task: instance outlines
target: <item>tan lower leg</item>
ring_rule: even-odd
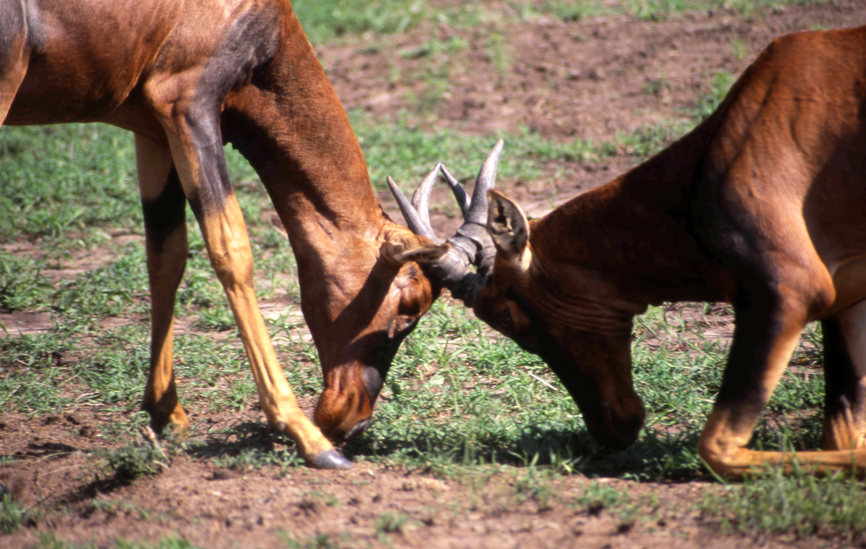
[[[167,326],[159,326],[155,324],[153,328],[151,353],[151,368],[144,396],[142,408],[150,413],[152,426],[158,435],[166,425],[171,425],[174,432],[180,436],[185,436],[189,423],[186,413],[179,403],[177,393],[172,364],[173,360],[172,341],[173,319],[169,319]]]
[[[306,457],[313,456],[334,447],[301,410],[279,364],[259,308],[252,282],[252,256],[244,222],[236,198],[232,195],[225,202],[223,212],[218,216],[207,216],[202,224],[212,263],[220,280],[224,286],[253,371],[262,408],[271,426],[289,435],[298,445],[300,453]]]
[[[159,433],[167,425],[171,424],[176,434],[185,435],[189,423],[185,412],[178,401],[175,379],[173,373],[173,323],[174,297],[183,269],[187,249],[185,227],[181,226],[167,240],[168,245],[159,253],[155,253],[152,249],[148,250],[148,267],[152,299],[151,318],[151,366],[142,408],[150,413],[152,426]]]
[[[823,424],[822,447],[825,450],[848,450],[858,448],[863,448],[866,444],[864,440],[864,432],[862,426],[862,421],[856,421],[849,406],[844,411],[837,414],[832,417],[825,417]]]
[[[310,421],[299,407],[296,398],[281,369],[253,292],[231,291],[230,296],[241,336],[244,341],[252,368],[258,391],[260,404],[271,426],[287,434],[298,444],[300,452],[306,456],[315,455],[323,451],[333,449],[332,445]]]

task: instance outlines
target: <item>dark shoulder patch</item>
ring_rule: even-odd
[[[205,69],[200,84],[205,95],[218,98],[220,103],[232,88],[249,81],[254,70],[275,56],[278,49],[282,15],[278,3],[274,2],[263,5],[255,5],[234,20],[220,41]]]

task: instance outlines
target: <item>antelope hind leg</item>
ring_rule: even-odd
[[[728,478],[738,478],[774,466],[781,466],[789,473],[798,469],[817,474],[844,471],[862,475],[866,468],[866,449],[825,451],[810,451],[790,453],[751,450],[746,448],[757,421],[786,367],[806,320],[807,307],[794,300],[778,297],[764,300],[763,304],[751,301],[746,308],[737,306],[737,323],[734,339],[720,392],[700,438],[699,453],[706,463],[715,473]]]
[[[186,200],[168,147],[136,134],[137,167],[145,227],[148,274],[151,294],[151,346],[150,369],[142,406],[151,416],[151,426],[158,435],[169,424],[177,435],[185,436],[189,423],[186,413],[179,403],[173,373],[173,313],[176,291],[180,283],[185,266],[188,250],[185,220]]]
[[[824,344],[824,366],[826,383],[824,428],[822,446],[824,450],[847,450],[864,447],[864,434],[866,434],[866,299],[842,311],[835,316],[822,321]]]
[[[1,127],[10,108],[17,91],[27,71],[30,48],[27,39],[28,35],[25,14],[23,13],[24,3],[20,2],[0,2],[0,125]]]

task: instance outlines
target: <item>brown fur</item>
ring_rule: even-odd
[[[178,402],[172,372],[172,309],[188,249],[182,210],[188,201],[201,227],[214,268],[228,295],[253,371],[263,409],[271,425],[288,433],[310,463],[332,466],[315,458],[332,452],[332,445],[302,413],[276,359],[254,294],[252,257],[243,218],[228,179],[222,148],[224,142],[232,142],[257,170],[288,233],[298,264],[303,311],[319,351],[326,387],[316,409],[315,422],[337,441],[365,426],[393,354],[440,291],[437,283],[429,279],[416,264],[389,257],[395,240],[403,252],[433,248],[428,240],[415,236],[386,219],[375,199],[362,153],[346,117],[287,0],[115,0],[107,3],[84,0],[28,0],[3,4],[0,33],[0,122],[13,125],[85,121],[108,122],[135,132],[141,195],[145,213],[149,273],[153,302],[151,371],[143,401],[157,429],[171,423],[183,431],[189,422]]]
[[[692,132],[640,166],[597,189],[579,196],[542,218],[528,223],[516,203],[492,192],[489,227],[498,248],[494,271],[487,287],[478,293],[475,306],[477,315],[547,361],[575,397],[595,438],[616,448],[635,440],[645,412],[631,382],[630,334],[633,316],[662,301],[726,301],[734,305],[737,324],[722,387],[700,440],[699,453],[715,472],[735,477],[770,463],[792,469],[791,455],[745,449],[753,428],[784,370],[805,324],[818,319],[824,323],[827,390],[823,452],[800,452],[797,457],[807,470],[866,470],[866,178],[866,28],[795,34],[776,39],[744,73],[717,111]]]

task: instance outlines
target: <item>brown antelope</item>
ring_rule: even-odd
[[[866,469],[866,115],[866,27],[854,29],[793,34],[776,39],[743,74],[718,109],[690,133],[649,160],[608,183],[575,198],[541,218],[529,222],[515,201],[491,191],[487,226],[496,247],[493,270],[463,298],[481,319],[546,361],[574,397],[594,438],[611,448],[624,448],[636,439],[646,412],[632,384],[630,346],[633,316],[665,301],[724,301],[733,305],[737,324],[722,385],[700,439],[699,454],[719,474],[736,477],[770,464],[794,468],[791,454],[753,451],[746,446],[762,411],[784,371],[806,322],[821,320],[824,337],[826,391],[822,450],[796,453],[799,463],[818,472],[845,470],[863,474]]]
[[[151,365],[143,402],[157,431],[170,424],[184,432],[189,422],[178,400],[172,369],[173,304],[188,252],[184,213],[188,201],[204,236],[211,262],[227,294],[256,380],[260,403],[270,425],[294,438],[300,453],[310,465],[333,468],[350,466],[321,432],[337,442],[358,434],[366,425],[396,349],[439,293],[441,283],[424,272],[417,261],[437,260],[446,250],[390,221],[375,200],[362,153],[348,120],[287,0],[0,0],[0,123],[17,125],[99,121],[134,131],[152,300]],[[254,294],[252,258],[246,228],[227,174],[222,143],[231,142],[257,170],[288,233],[297,261],[303,311],[319,352],[326,386],[313,414],[317,427],[303,415],[278,363]]]

